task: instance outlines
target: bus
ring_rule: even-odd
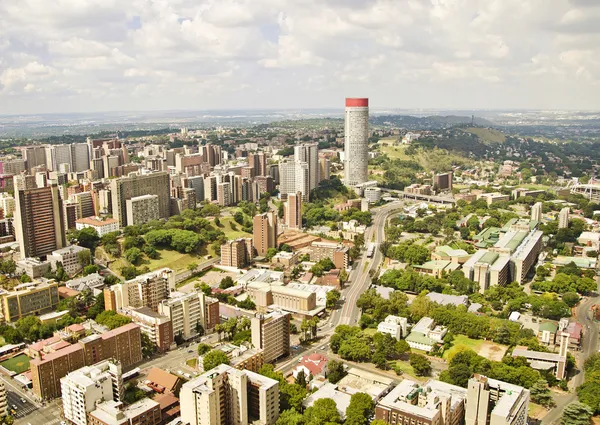
[[[372,258],[374,254],[375,248],[375,244],[371,243],[369,243],[367,247],[367,251],[366,254],[367,258]]]

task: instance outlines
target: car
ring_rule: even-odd
[[[193,350],[188,350],[188,353],[192,353],[195,351]]]
[[[15,411],[16,410],[18,409],[18,406],[13,404],[12,407]]]
[[[66,425],[68,424],[64,421],[62,421],[61,420],[60,425]]]
[[[23,398],[21,396],[20,400],[22,403],[26,403],[27,401]]]

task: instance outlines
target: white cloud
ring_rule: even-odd
[[[595,108],[600,94],[600,9],[598,0],[554,0],[551,8],[544,0],[216,0],[25,0],[0,2],[0,113],[55,112],[62,110],[111,110],[115,109],[341,107],[344,95],[370,95],[372,106],[412,108],[429,107],[481,108],[526,107]]]

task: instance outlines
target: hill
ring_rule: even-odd
[[[502,143],[506,141],[506,137],[505,134],[498,130],[492,128],[478,127],[469,127],[464,129],[465,132],[476,135],[482,143]]]

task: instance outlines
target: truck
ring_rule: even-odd
[[[375,250],[375,244],[373,243],[369,243],[367,246],[367,250],[366,254],[367,258],[372,258],[374,254]]]

